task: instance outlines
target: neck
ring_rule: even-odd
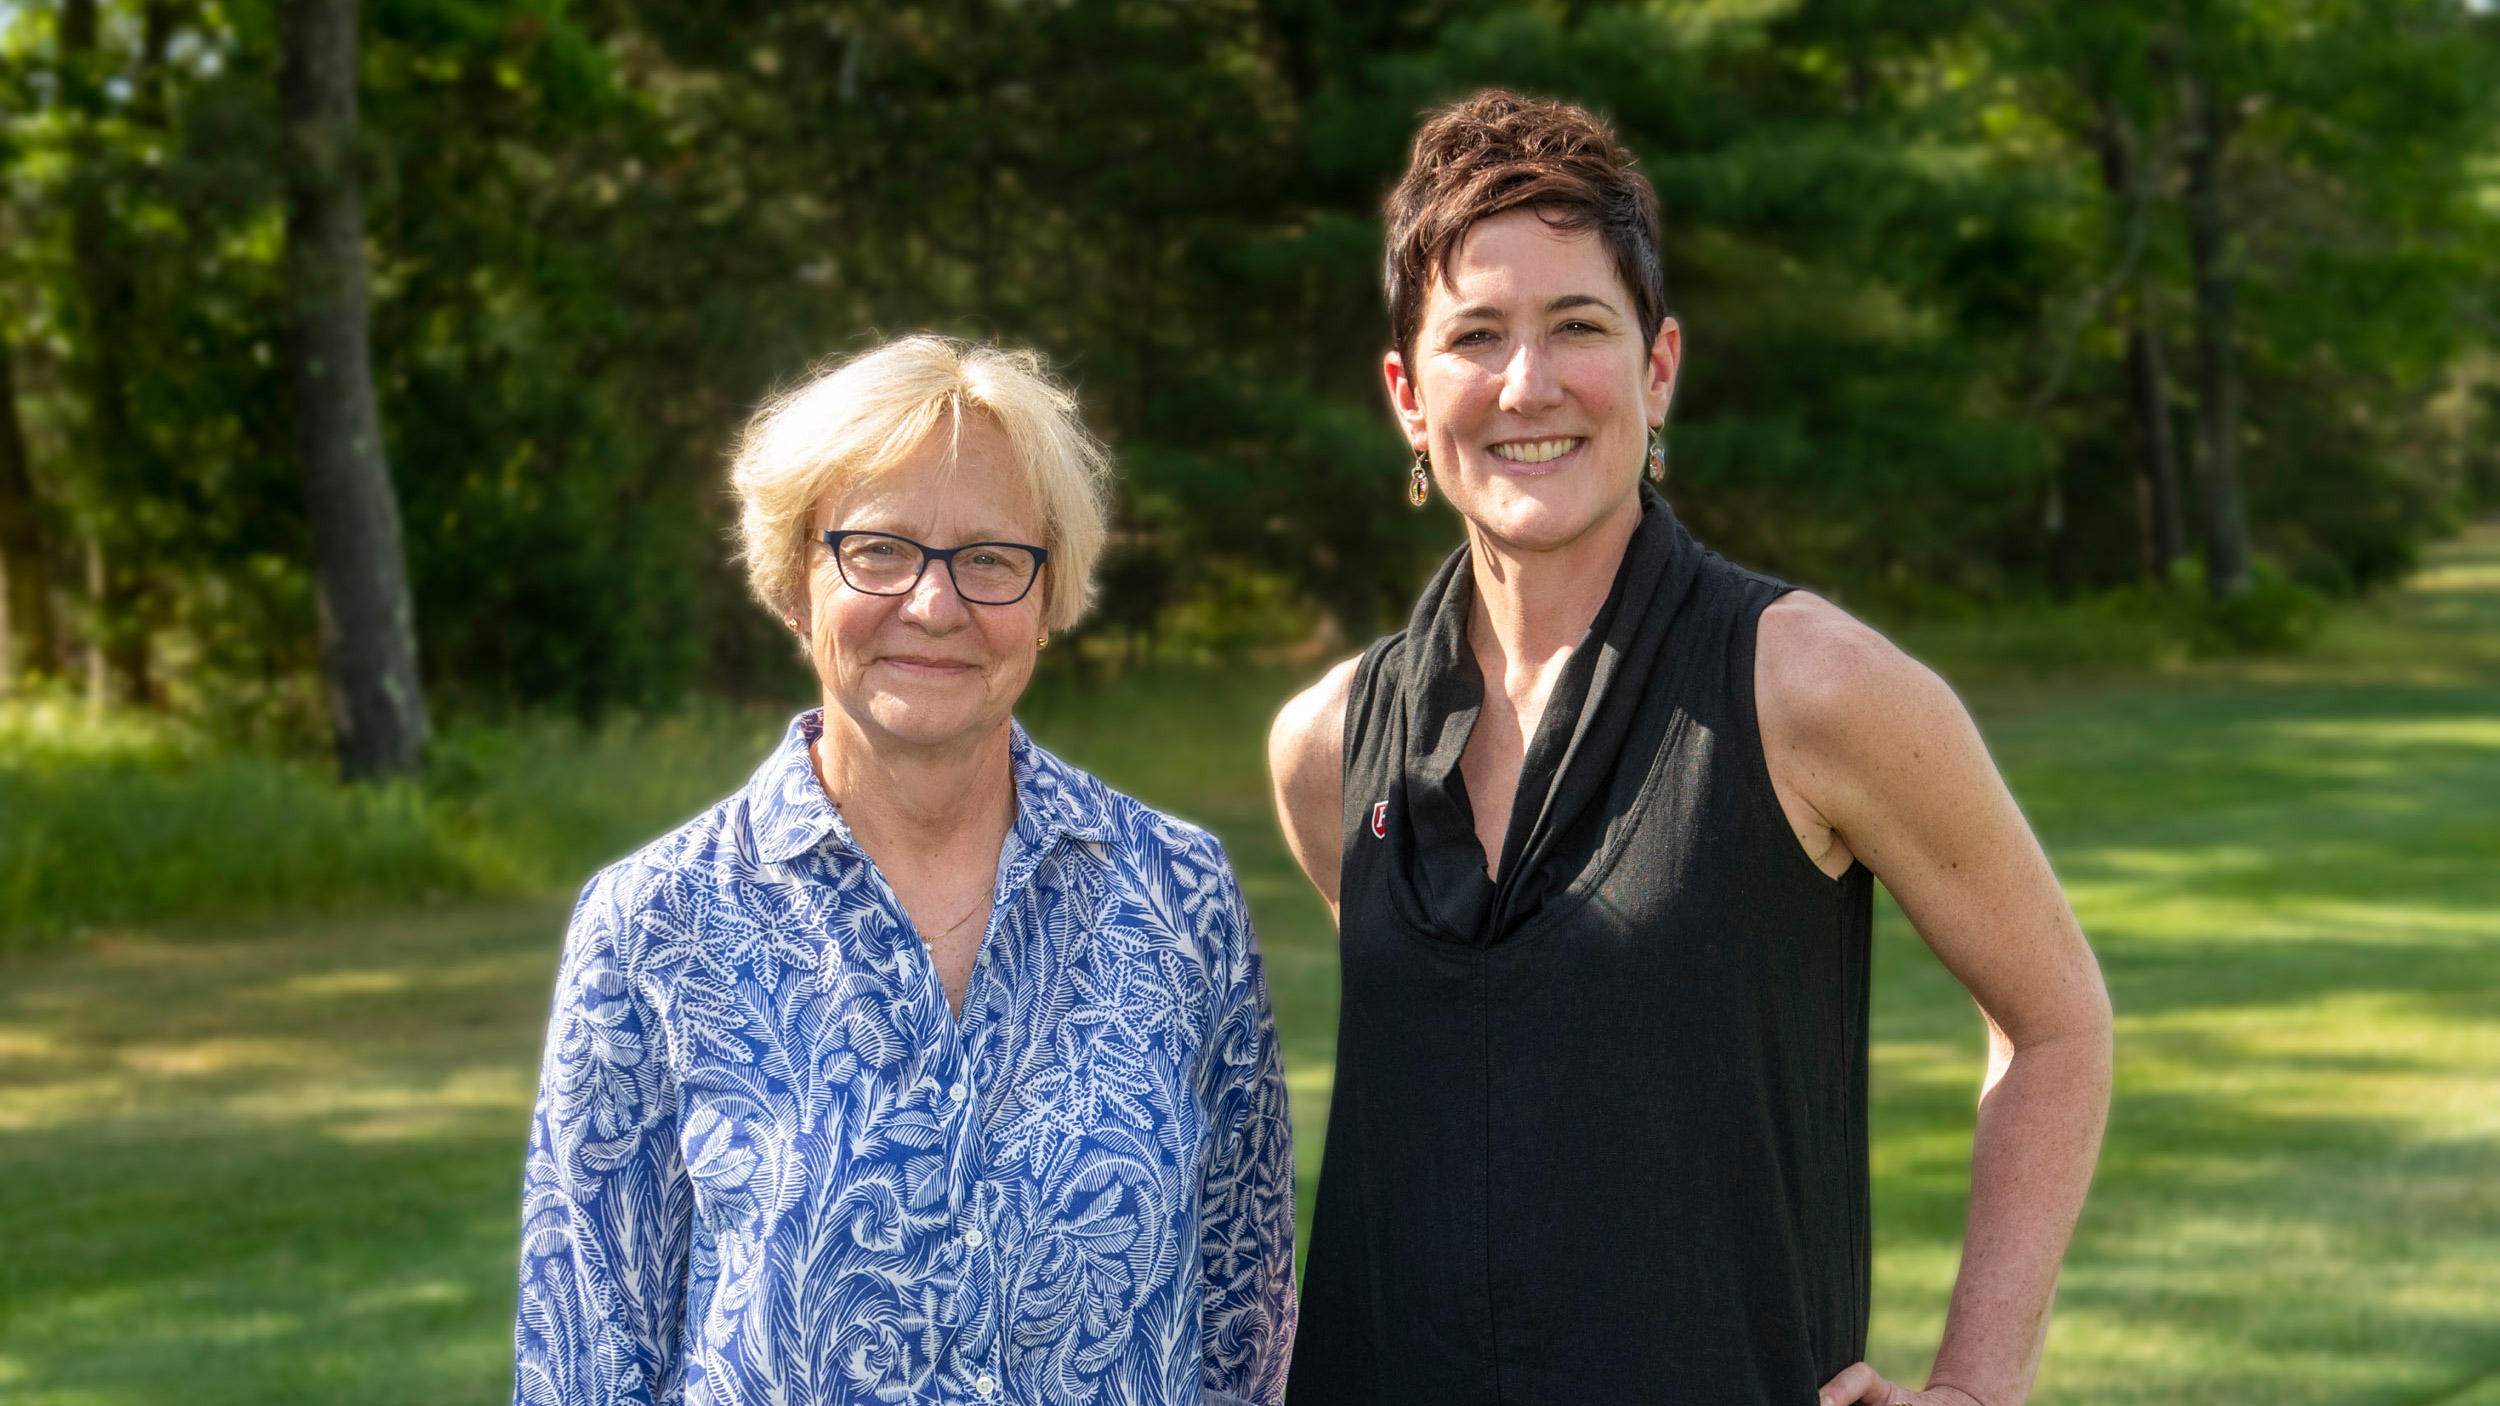
[[[971,740],[937,747],[914,747],[885,740],[873,743],[855,719],[828,701],[822,735],[811,750],[818,781],[860,844],[872,854],[900,852],[929,854],[968,842],[994,848],[1016,814],[1009,723],[1003,720],[994,730]]]
[[[1469,524],[1475,599],[1471,612],[1470,635],[1479,653],[1489,650],[1506,661],[1536,661],[1568,653],[1578,644],[1604,604],[1641,516],[1641,500],[1636,490],[1620,507],[1568,542],[1544,549],[1522,549]]]

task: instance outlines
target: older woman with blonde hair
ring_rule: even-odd
[[[800,639],[823,691],[740,792],[592,880],[579,902],[562,959],[527,1163],[515,1402],[1278,1402],[1294,1325],[1292,1164],[1277,1043],[1254,940],[1226,857],[1209,835],[1121,796],[1036,747],[1010,716],[1049,633],[1080,618],[1104,534],[1106,457],[1032,355],[914,335],[839,364],[757,413],[732,467],[744,556],[756,594]]]

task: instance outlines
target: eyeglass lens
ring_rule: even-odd
[[[859,534],[843,537],[836,556],[844,578],[854,589],[870,594],[893,595],[910,591],[924,570],[926,558],[920,547],[906,539],[878,534]],[[949,561],[956,591],[968,602],[979,604],[1009,604],[1021,598],[1029,588],[1039,565],[1032,553],[1007,544],[978,544],[958,550]]]

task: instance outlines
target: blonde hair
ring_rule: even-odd
[[[775,613],[785,613],[804,596],[809,515],[829,494],[838,497],[892,470],[914,453],[943,420],[960,436],[964,414],[977,411],[1003,432],[1042,517],[1045,550],[1042,614],[1045,629],[1065,629],[1081,618],[1092,597],[1094,567],[1105,539],[1111,465],[1106,449],[1082,424],[1076,397],[1052,378],[1037,355],[922,332],[824,366],[799,386],[774,397],[752,415],[739,440],[729,479],[740,506],[739,547],[754,595]]]

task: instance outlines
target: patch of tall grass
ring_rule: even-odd
[[[228,917],[275,910],[346,910],[487,894],[555,894],[736,786],[783,723],[779,714],[712,707],[659,719],[619,718],[595,729],[546,717],[454,724],[437,743],[426,781],[350,788],[321,761],[235,751],[176,719],[133,711],[95,712],[67,698],[0,701],[0,948],[53,944],[91,929],[167,917]]]
[[[2167,669],[2193,660],[2297,652],[2315,639],[2331,615],[2329,600],[2260,561],[2249,590],[2216,602],[2206,595],[2199,564],[2189,561],[2167,583],[2130,585],[2054,601],[1980,603],[1948,592],[1868,602],[1870,615],[1907,650],[1954,678]]]

